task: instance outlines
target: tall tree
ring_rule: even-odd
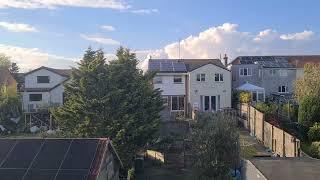
[[[153,140],[153,138],[158,129],[160,116],[159,113],[162,108],[162,102],[159,90],[154,90],[150,82],[154,76],[147,74],[143,74],[141,70],[137,69],[137,60],[135,54],[124,48],[120,47],[117,52],[117,59],[111,62],[107,65],[105,62],[104,54],[101,50],[93,51],[90,47],[79,64],[79,68],[73,70],[71,81],[66,87],[67,101],[63,106],[53,111],[54,116],[63,132],[68,136],[87,137],[110,137],[113,141],[118,152],[126,168],[131,167],[136,151],[146,145],[149,141]]]
[[[0,68],[4,68],[9,69],[11,65],[10,57],[9,57],[4,54],[0,53]]]
[[[294,93],[296,98],[300,103],[304,98],[306,96],[320,96],[320,65],[316,64],[306,64],[304,68],[304,72],[303,77],[300,78],[296,80],[295,85],[295,91]]]
[[[228,179],[230,178],[229,174],[230,170],[239,167],[240,156],[239,135],[238,131],[236,126],[237,124],[235,117],[221,113],[216,114],[218,115],[208,114],[205,113],[198,116],[197,122],[192,133],[192,143],[193,165],[194,170],[196,175],[198,179]]]
[[[17,63],[13,62],[13,64],[12,62],[9,70],[12,74],[15,74],[19,72],[19,68],[17,64]]]

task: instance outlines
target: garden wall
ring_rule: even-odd
[[[279,156],[282,157],[296,157],[300,156],[300,140],[296,138],[290,134],[279,128],[269,123],[264,120],[264,114],[256,109],[252,106],[248,106],[247,104],[242,104],[238,106],[240,115],[242,118],[241,122],[246,129],[249,130],[250,134],[254,136],[266,146]]]

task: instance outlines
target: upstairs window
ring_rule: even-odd
[[[42,94],[30,94],[29,97],[29,101],[42,101]]]
[[[50,79],[49,76],[37,76],[37,83],[50,83]]]
[[[223,74],[216,73],[215,76],[215,81],[218,82],[223,82]]]
[[[240,68],[240,76],[252,76],[252,69],[250,68]]]
[[[199,82],[205,81],[205,74],[197,74],[197,81],[201,81]]]
[[[275,76],[277,71],[274,69],[270,70],[269,71],[270,75]]]
[[[162,77],[160,76],[155,76],[153,79],[153,83],[156,84],[162,84]]]
[[[173,82],[176,83],[182,83],[182,76],[174,76]]]
[[[287,86],[279,86],[278,88],[278,92],[281,93],[287,93],[288,91],[288,90]]]

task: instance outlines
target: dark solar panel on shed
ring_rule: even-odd
[[[91,173],[92,165],[95,159],[99,143],[99,139],[0,139],[0,179],[7,180],[86,180]]]

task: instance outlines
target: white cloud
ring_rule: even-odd
[[[160,11],[157,9],[138,9],[136,10],[131,10],[130,12],[134,13],[135,14],[148,14],[157,13]]]
[[[101,29],[108,31],[115,31],[116,29],[112,26],[108,25],[105,25],[101,26]]]
[[[38,30],[34,27],[28,24],[17,23],[3,22],[4,21],[0,22],[0,28],[2,28],[12,32],[38,32]]]
[[[117,41],[110,38],[107,38],[96,35],[86,35],[82,34],[81,37],[86,40],[101,44],[108,45],[120,45],[120,42]]]
[[[122,0],[1,0],[0,3],[0,8],[13,8],[32,9],[36,9],[43,8],[52,9],[60,6],[79,7],[100,8],[104,8],[117,9],[122,10],[130,8],[130,5],[129,5]]]
[[[284,40],[307,40],[311,38],[314,34],[314,32],[310,31],[304,31],[299,33],[285,34],[281,35],[280,38]]]
[[[46,66],[56,68],[67,68],[71,66],[75,66],[77,58],[71,58],[48,53],[44,52],[37,48],[26,48],[15,46],[3,44],[0,44],[0,53],[4,53],[8,56],[10,56],[12,61],[18,63],[18,64],[21,69],[21,71],[26,71],[42,66]]]
[[[257,33],[240,31],[237,24],[227,23],[218,26],[212,27],[194,36],[192,35],[184,39],[180,43],[180,58],[218,58],[220,54],[228,53],[229,60],[232,60],[238,56],[243,55],[288,55],[311,54],[320,54],[318,46],[320,39],[313,31],[306,31],[289,34],[281,34],[275,30],[271,29],[263,30]],[[179,58],[179,42],[174,42],[167,45],[161,49],[153,50],[148,50],[144,57],[140,57],[141,60],[145,59],[147,55],[152,53],[159,54],[160,51],[161,57],[175,58]]]

